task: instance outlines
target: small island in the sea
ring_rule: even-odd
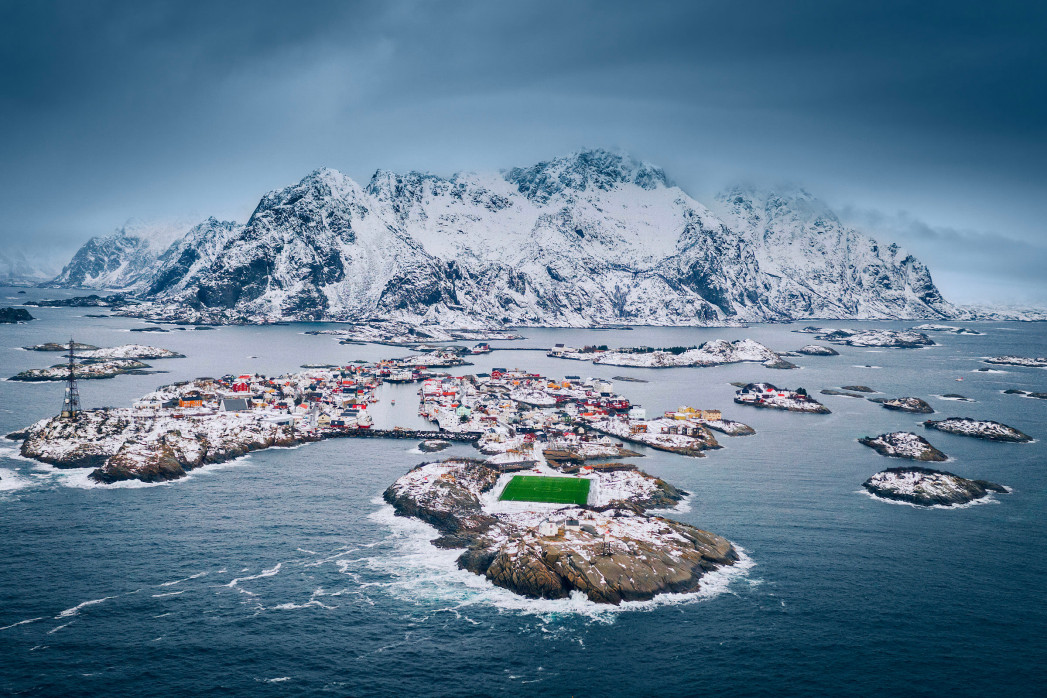
[[[128,373],[137,373],[151,367],[141,359],[185,358],[182,354],[166,349],[136,344],[121,345],[116,347],[100,348],[87,345],[72,343],[74,376],[78,379],[105,379]],[[67,380],[69,373],[69,363],[63,363],[40,369],[28,369],[13,376],[9,380],[30,382]],[[25,348],[26,350],[48,352],[62,350],[70,351],[70,344],[62,346],[56,343],[48,343]]]
[[[457,566],[486,578],[493,584],[527,597],[557,599],[579,592],[592,602],[610,604],[647,600],[664,593],[686,593],[700,591],[705,574],[738,563],[740,556],[729,540],[690,525],[650,514],[650,510],[675,506],[686,494],[657,478],[637,470],[593,470],[584,476],[566,476],[544,465],[527,474],[505,474],[478,460],[457,459],[421,464],[396,481],[383,494],[398,515],[417,518],[435,527],[441,535],[432,542],[440,548],[462,549]]]
[[[928,420],[923,423],[924,427],[952,434],[967,436],[994,441],[1026,443],[1032,441],[1032,437],[1013,427],[991,420],[979,420],[971,418],[961,418],[955,417],[942,420]]]
[[[804,388],[798,388],[794,390],[782,389],[768,383],[750,383],[743,386],[738,390],[734,399],[735,403],[761,408],[776,409],[797,412],[828,414],[830,410],[813,398],[809,396]]]
[[[899,330],[877,329],[862,330],[821,328],[812,326],[793,331],[801,333],[814,334],[816,339],[842,345],[857,347],[904,348],[918,348],[935,345],[934,341],[924,333],[913,330]]]
[[[919,398],[913,397],[901,397],[897,398],[867,398],[871,401],[880,404],[883,408],[894,411],[926,414],[933,413],[934,409],[925,401]]]
[[[700,345],[659,348],[647,347],[632,347],[610,350],[604,346],[590,346],[574,348],[561,344],[554,345],[547,354],[551,358],[591,361],[595,364],[639,368],[708,367],[747,362],[759,363],[768,368],[783,369],[792,369],[798,366],[784,359],[781,354],[754,340],[746,339],[730,342],[718,339],[708,341]]]
[[[911,459],[909,460],[941,462],[949,459],[945,454],[933,446],[925,438],[910,432],[892,432],[873,437],[864,437],[859,439],[859,443],[872,448],[884,456]]]
[[[962,505],[986,498],[992,493],[1007,493],[1008,489],[1001,485],[983,480],[972,480],[947,472],[914,466],[887,469],[875,474],[863,483],[863,487],[874,497],[891,501],[902,502],[925,507],[950,507]]]

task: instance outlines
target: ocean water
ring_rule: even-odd
[[[1045,514],[1047,510],[1047,402],[1000,393],[1008,387],[1047,391],[1047,370],[1009,367],[1002,373],[975,373],[982,355],[1047,353],[1047,325],[962,322],[985,336],[933,335],[940,346],[918,350],[874,350],[840,347],[840,357],[799,357],[800,371],[774,371],[755,365],[655,370],[617,368],[549,359],[541,351],[497,352],[477,359],[474,371],[517,365],[552,375],[635,376],[649,383],[616,382],[617,390],[654,412],[685,404],[723,408],[726,415],[756,427],[757,436],[720,439],[726,448],[696,460],[647,450],[637,465],[693,493],[675,517],[726,536],[745,551],[745,565],[708,579],[702,593],[609,609],[580,599],[531,602],[454,568],[455,552],[432,548],[433,528],[394,516],[379,496],[398,476],[424,459],[411,442],[341,440],[257,453],[162,486],[92,487],[84,471],[60,471],[18,458],[15,442],[0,442],[0,693],[21,695],[613,695],[1034,695],[1047,680]],[[245,371],[286,372],[300,365],[401,355],[394,346],[340,346],[333,338],[302,335],[309,325],[128,334],[139,320],[83,318],[95,309],[30,309],[39,321],[0,328],[1,375],[59,360],[18,347],[70,337],[102,346],[137,341],[181,351],[188,358],[152,362],[163,374],[80,382],[84,406],[122,405],[163,383],[191,377]],[[861,494],[861,482],[877,470],[900,464],[856,443],[857,437],[901,429],[922,432],[917,415],[890,412],[862,399],[818,396],[834,413],[826,416],[761,411],[732,404],[732,381],[765,380],[810,391],[862,383],[887,396],[915,395],[928,400],[941,415],[995,418],[1037,437],[1033,444],[998,444],[928,431],[927,438],[952,457],[943,469],[1008,485],[1013,492],[961,510],[930,510],[884,503]],[[555,342],[668,345],[750,337],[783,351],[809,343],[811,336],[790,332],[805,323],[740,329],[637,328],[631,331],[522,330],[527,340],[496,345],[541,349]],[[0,431],[9,432],[58,410],[60,384],[0,383]],[[385,386],[398,405],[383,405],[377,424],[418,424],[413,386]],[[61,292],[0,289],[3,304]],[[914,323],[825,323],[831,326],[907,327]],[[975,402],[942,401],[945,393],[961,393]],[[474,453],[458,444],[448,454]]]

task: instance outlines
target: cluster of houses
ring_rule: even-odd
[[[203,377],[162,387],[135,402],[133,406],[137,410],[172,411],[174,417],[203,415],[210,412],[247,413],[280,424],[291,424],[303,430],[369,428],[373,422],[367,412],[368,405],[377,401],[375,390],[382,380],[375,367],[350,365],[331,369],[311,369],[304,372],[273,377],[256,374],[227,375],[219,378]]]
[[[472,376],[431,378],[423,382],[419,390],[419,414],[445,431],[477,434],[480,451],[496,456],[495,461],[508,468],[534,463],[534,446],[571,452],[613,447],[615,440],[627,440],[686,453],[713,446],[716,442],[708,431],[710,427],[731,433],[732,428],[749,429],[743,425],[723,420],[720,410],[683,407],[648,421],[645,409],[615,394],[611,381],[575,376],[553,379],[521,369],[494,368],[490,373]]]
[[[736,403],[750,406],[785,410],[798,412],[829,413],[827,408],[809,395],[803,388],[792,390],[782,389],[768,383],[749,383],[738,390],[734,399]]]

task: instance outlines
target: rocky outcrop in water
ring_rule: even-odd
[[[117,308],[135,304],[136,302],[121,294],[116,294],[103,297],[95,294],[62,299],[43,300],[27,302],[26,305],[41,307],[112,307]]]
[[[629,475],[635,484],[629,495],[594,506],[507,513],[495,511],[485,504],[500,475],[477,460],[454,460],[420,465],[396,481],[383,495],[399,515],[416,517],[436,527],[441,534],[433,543],[440,547],[465,549],[458,559],[459,567],[485,577],[494,584],[531,598],[563,598],[578,590],[593,602],[617,604],[623,601],[646,600],[662,593],[697,591],[705,573],[736,563],[740,558],[730,542],[719,536],[682,523],[642,513],[648,505],[679,501],[680,492],[659,486],[660,481],[634,471],[615,471],[606,477]],[[660,489],[664,496],[651,496]]]
[[[5,307],[7,308],[0,308],[0,324],[11,324],[27,322],[35,319],[28,311],[23,308]]]
[[[197,416],[184,415],[179,418],[123,408],[83,411],[75,421],[58,417],[40,421],[11,437],[23,440],[20,455],[62,468],[95,468],[90,478],[103,483],[134,479],[149,482],[177,479],[201,465],[225,462],[254,451],[275,446],[291,446],[312,439],[296,433],[292,428],[242,414],[224,413]]]
[[[829,347],[811,344],[797,349],[795,353],[812,356],[838,356],[839,352]]]
[[[1017,429],[992,420],[979,420],[971,418],[949,418],[944,420],[928,420],[922,423],[927,428],[934,429],[948,433],[974,437],[994,441],[1025,443],[1031,441],[1031,437]]]
[[[920,467],[912,467],[893,468],[877,473],[863,483],[863,487],[874,496],[884,499],[905,502],[920,506],[941,506],[945,507],[961,505],[986,497],[992,492],[1007,493],[1008,489],[998,484],[982,480],[970,480],[951,473]]]
[[[872,448],[882,455],[890,457],[905,458],[918,461],[939,462],[949,459],[945,454],[933,446],[925,439],[916,434],[909,432],[894,432],[880,435],[876,437],[864,437],[859,439],[859,443]]]
[[[899,398],[870,398],[870,401],[878,403],[884,408],[889,410],[906,412],[928,414],[934,412],[933,408],[925,401],[919,398],[913,397],[901,397]]]

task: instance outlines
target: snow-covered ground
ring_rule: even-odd
[[[910,330],[889,330],[883,329],[861,330],[814,328],[806,328],[800,331],[809,331],[813,329],[818,332],[815,338],[821,340],[843,345],[859,347],[915,348],[926,346],[932,346],[936,343],[923,333]]]
[[[672,367],[689,366],[702,367],[744,362],[757,362],[769,367],[792,367],[779,354],[752,339],[744,339],[731,342],[720,340],[714,340],[707,342],[696,348],[677,353],[662,351],[643,352],[639,351],[611,351],[594,354],[593,363],[598,364],[628,367]]]
[[[1032,358],[1008,355],[1006,356],[988,357],[982,360],[986,363],[997,365],[1008,365],[1028,367],[1036,367],[1040,368],[1047,367],[1047,358],[1043,357]]]
[[[991,420],[980,420],[969,418],[949,418],[944,420],[929,420],[924,422],[924,426],[953,434],[969,436],[995,441],[1028,442],[1033,439],[1016,428]]]

